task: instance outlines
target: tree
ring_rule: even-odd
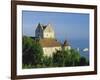
[[[32,51],[33,52],[32,46],[33,42],[32,42],[31,38],[25,36],[24,35],[22,44],[22,48],[23,54],[22,52],[22,57],[23,61],[22,59],[24,65],[25,64],[32,64],[32,61],[34,61],[33,56],[33,55]]]
[[[52,67],[53,65],[53,58],[52,57],[44,56],[43,56],[42,60],[43,58],[42,63],[42,67]]]
[[[53,62],[54,66],[60,66],[58,67],[64,66],[63,60],[64,62],[64,56],[62,52],[63,51],[57,51],[57,52],[53,54]]]
[[[38,42],[35,40],[34,39],[32,47],[33,51],[33,53],[35,64],[41,64],[43,55],[43,51],[41,45],[38,43],[40,42]]]
[[[54,65],[59,66],[59,67],[62,66],[78,66],[79,64],[80,56],[79,52],[73,49],[67,50],[62,49],[61,51],[57,51],[57,52],[53,54],[53,61]]]
[[[36,65],[41,63],[41,59],[43,55],[43,51],[41,46],[37,40],[34,40],[29,37],[24,36],[23,39],[22,46],[23,44],[23,51],[22,58],[23,56],[22,60],[23,58],[22,62],[23,60],[23,64],[27,64],[27,65],[31,64],[32,65]]]
[[[70,50],[71,52],[70,56],[71,54],[71,60],[72,66],[78,66],[79,61],[80,57],[80,56],[79,52],[73,49]]]
[[[89,63],[86,58],[82,56],[81,58],[80,56],[80,60],[79,64],[80,66],[84,66],[89,65]]]

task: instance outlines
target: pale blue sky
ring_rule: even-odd
[[[75,13],[69,13],[53,12],[42,12],[36,11],[38,12],[34,11],[23,11],[23,12],[22,15],[23,13],[22,19],[23,23],[22,27],[23,25],[23,35],[30,36],[35,36],[35,31],[36,27],[40,21],[41,24],[46,24],[51,23],[53,26],[53,30],[54,28],[55,34],[57,39],[63,39],[61,40],[70,39],[68,40],[75,39],[84,39],[88,40],[89,36],[89,14]]]

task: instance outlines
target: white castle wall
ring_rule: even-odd
[[[44,56],[52,56],[52,54],[58,50],[61,50],[63,48],[59,47],[45,47],[43,48]]]
[[[54,33],[55,32],[43,32],[43,38],[55,38]]]

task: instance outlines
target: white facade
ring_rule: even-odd
[[[62,49],[59,45],[59,47],[45,47],[43,48],[44,56],[53,56],[51,55],[57,51],[57,50],[61,50]]]
[[[50,38],[54,39],[55,37],[54,31],[51,25],[52,24],[44,25],[38,24],[38,25],[35,32],[35,36],[39,38]]]
[[[54,38],[54,32],[49,33],[51,32],[43,32],[43,38]]]

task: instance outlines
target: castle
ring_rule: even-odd
[[[54,29],[53,29],[51,24],[44,25],[39,23],[35,31],[35,37],[38,38],[39,38],[39,42],[43,49],[44,56],[52,56],[52,54],[58,50],[59,50],[63,49],[61,48],[64,47],[64,49],[69,49],[72,47],[70,46],[69,45],[65,39],[65,42],[63,44],[61,43],[57,40],[56,41],[55,34]]]

